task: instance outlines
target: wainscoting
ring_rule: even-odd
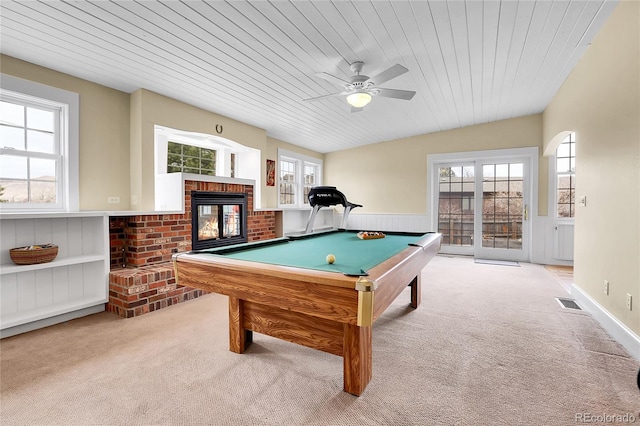
[[[574,223],[557,223],[555,227],[554,240],[554,257],[559,260],[573,261],[574,253]]]
[[[352,212],[348,219],[347,229],[358,230],[409,232],[423,232],[436,231],[430,227],[427,215],[409,214],[359,214]],[[342,211],[334,212],[334,226],[338,227],[342,219]]]

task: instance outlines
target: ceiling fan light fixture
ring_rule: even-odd
[[[356,108],[361,108],[365,106],[370,102],[372,98],[370,94],[366,92],[356,92],[347,96],[347,102],[352,106]]]

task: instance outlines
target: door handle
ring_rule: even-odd
[[[527,221],[528,219],[528,205],[525,204],[524,209],[524,220]]]

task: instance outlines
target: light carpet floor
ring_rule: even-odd
[[[27,425],[575,425],[578,416],[632,416],[640,422],[640,392],[635,384],[639,363],[605,333],[586,312],[561,308],[554,297],[568,297],[566,292],[543,266],[523,263],[519,268],[473,263],[473,259],[437,256],[423,271],[422,304],[416,311],[407,306],[410,298],[408,288],[373,326],[373,379],[360,398],[342,392],[342,358],[254,333],[254,343],[242,356],[228,351],[227,301],[225,296],[210,295],[136,318],[124,319],[105,312],[0,341],[0,422],[2,426]]]

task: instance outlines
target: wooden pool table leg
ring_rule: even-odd
[[[343,362],[344,378],[344,391],[359,397],[365,389],[372,377],[372,326],[360,326],[349,324],[344,324],[344,331]]]
[[[419,274],[412,280],[410,284],[411,288],[411,301],[410,306],[415,309],[420,305],[421,301],[421,279]]]
[[[243,305],[244,301],[235,297],[229,296],[229,341],[230,351],[237,353],[242,353],[252,342],[252,331],[245,329],[243,319]]]

